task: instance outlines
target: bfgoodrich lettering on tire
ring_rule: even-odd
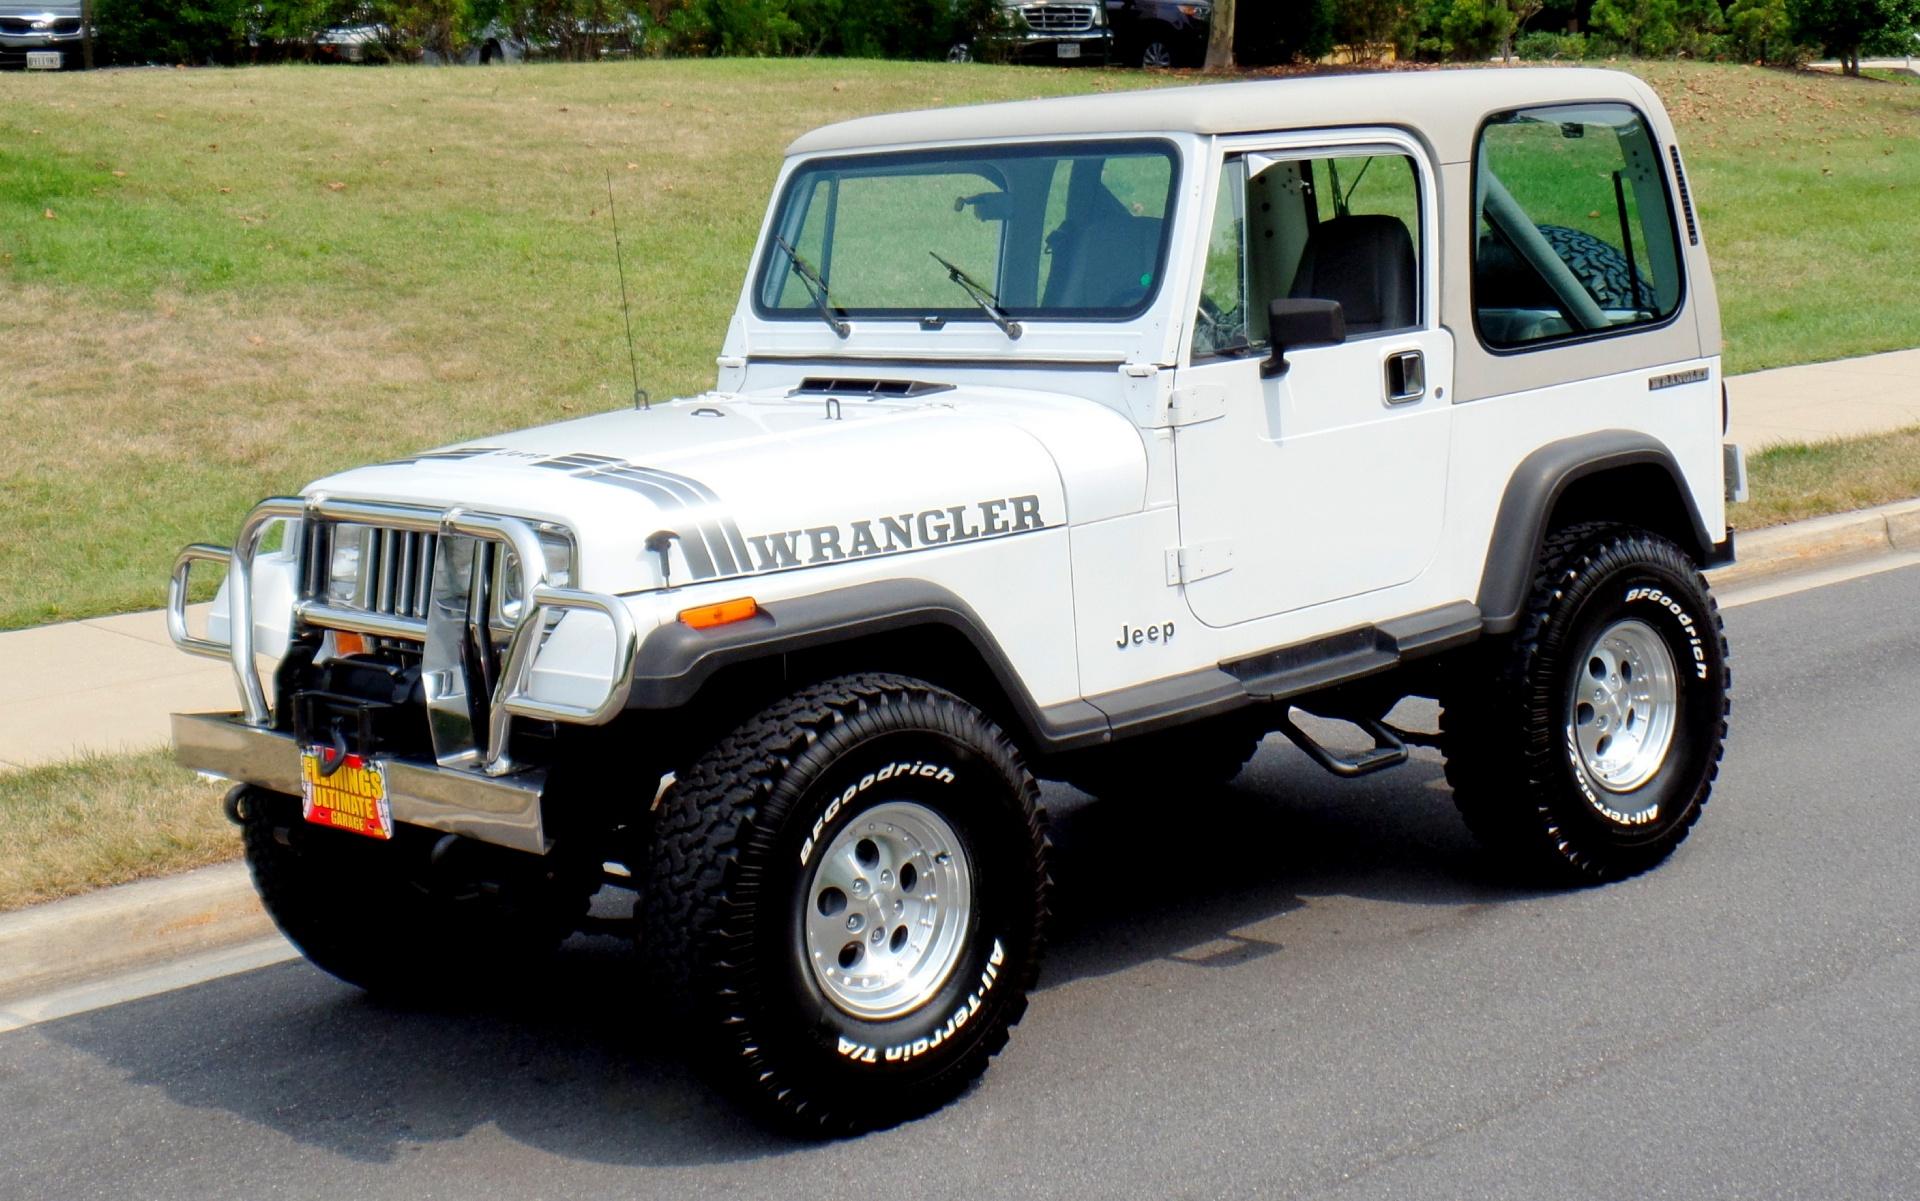
[[[895,1123],[936,1108],[963,1090],[1005,1044],[1034,980],[1046,911],[1046,838],[1035,785],[1008,738],[977,710],[946,691],[900,676],[863,673],[808,687],[746,722],[679,776],[658,817],[643,931],[649,958],[682,1033],[722,1084],[780,1125],[814,1135],[842,1135]]]
[[[1649,532],[1584,524],[1557,532],[1547,542],[1520,631],[1511,640],[1493,643],[1450,682],[1443,697],[1442,732],[1448,778],[1461,812],[1476,834],[1526,872],[1562,883],[1595,883],[1630,876],[1659,864],[1684,840],[1706,802],[1718,769],[1727,728],[1729,672],[1721,618],[1700,574],[1678,546]]]

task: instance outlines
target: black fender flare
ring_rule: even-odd
[[[1604,472],[1650,467],[1661,473],[1672,487],[1682,512],[1669,514],[1662,528],[1703,568],[1732,560],[1732,534],[1716,543],[1697,509],[1678,463],[1666,446],[1643,432],[1606,430],[1557,441],[1536,449],[1523,460],[1511,475],[1499,506],[1481,578],[1478,601],[1486,634],[1503,634],[1515,629],[1555,510],[1572,485],[1581,480]]]
[[[1006,654],[971,607],[949,590],[925,580],[907,579],[866,583],[762,605],[754,618],[702,631],[674,621],[647,633],[637,651],[627,709],[669,710],[689,704],[714,674],[727,667],[885,633],[939,625],[962,635],[993,677],[1030,746],[1047,748],[1106,736],[1107,716],[1082,700],[1042,708],[1035,703]]]

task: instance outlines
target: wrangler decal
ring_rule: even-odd
[[[495,455],[523,460],[526,466],[565,473],[574,478],[608,484],[639,493],[666,513],[686,513],[688,521],[674,532],[686,560],[692,583],[891,554],[1029,532],[1047,527],[1038,495],[995,498],[925,510],[883,514],[846,523],[744,535],[719,498],[708,486],[690,477],[591,452],[574,452],[549,456],[482,446],[424,453],[391,465]]]

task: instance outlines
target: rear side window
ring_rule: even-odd
[[[1660,155],[1644,117],[1629,105],[1584,104],[1519,110],[1495,116],[1483,127],[1476,150],[1476,239],[1473,276],[1475,317],[1482,339],[1495,349],[1513,349],[1602,335],[1665,322],[1677,311],[1684,291],[1679,246]]]

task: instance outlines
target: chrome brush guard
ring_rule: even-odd
[[[545,551],[532,522],[493,514],[316,497],[267,499],[250,512],[232,548],[194,543],[179,553],[170,580],[167,614],[170,637],[181,650],[231,662],[243,710],[233,724],[268,731],[273,717],[255,660],[252,568],[267,529],[277,522],[300,522],[306,531],[328,524],[349,524],[435,536],[443,560],[452,539],[471,539],[476,547],[505,548],[517,559],[524,601],[491,688],[474,688],[462,656],[462,643],[473,637],[492,638],[488,612],[436,601],[426,607],[427,615],[342,607],[304,584],[294,603],[292,630],[332,630],[419,644],[436,759],[440,768],[499,777],[516,771],[509,749],[512,716],[588,725],[604,724],[623,709],[630,689],[637,638],[630,613],[616,597],[548,584]],[[614,630],[606,694],[589,706],[539,699],[532,694],[532,677],[550,619],[567,610],[589,610],[603,615]],[[227,566],[228,642],[190,635],[185,609],[193,566],[204,561]],[[469,695],[488,695],[484,741],[471,728]],[[436,586],[449,575],[443,562],[434,565]]]

